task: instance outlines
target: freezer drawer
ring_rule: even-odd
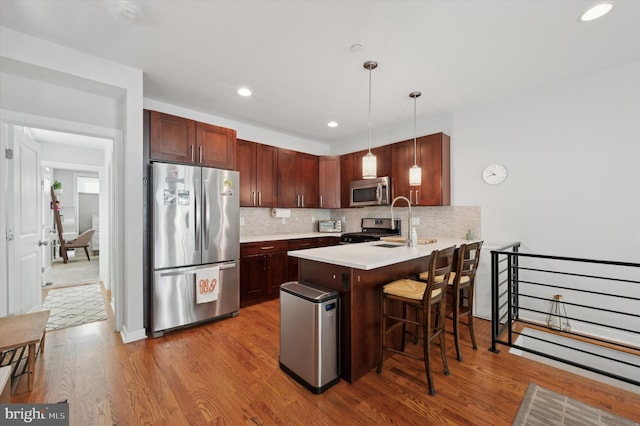
[[[152,288],[152,301],[151,326],[154,336],[162,335],[162,331],[220,317],[236,314],[239,308],[239,261],[232,261],[219,264],[205,265],[197,267],[191,267],[168,269],[154,272]],[[196,274],[199,269],[216,265],[220,267],[219,276],[219,292],[217,301],[196,304]]]
[[[309,390],[317,394],[321,393],[334,384],[339,382],[339,296],[337,292],[295,282],[291,282],[280,285],[280,354],[279,363],[281,368]]]

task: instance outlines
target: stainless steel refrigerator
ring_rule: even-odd
[[[150,307],[150,325],[153,336],[160,336],[167,330],[217,318],[237,315],[239,307],[239,173],[234,171],[174,164],[153,163],[153,223],[152,228],[153,236],[151,249],[153,270]]]

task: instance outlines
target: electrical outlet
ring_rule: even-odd
[[[311,219],[311,223],[315,223],[315,217],[312,216]]]
[[[346,216],[342,216],[341,221],[343,224],[346,224]]]
[[[420,225],[420,218],[418,217],[412,217],[412,226],[415,226]]]
[[[240,217],[240,226],[244,226],[245,225],[245,221],[244,217]]]

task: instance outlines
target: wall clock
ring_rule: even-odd
[[[499,164],[491,164],[486,167],[483,172],[482,176],[485,182],[493,185],[498,184],[504,181],[507,175],[507,172],[505,167]]]

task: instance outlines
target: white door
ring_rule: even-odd
[[[40,241],[42,229],[42,222],[41,203],[42,199],[40,159],[40,145],[30,137],[24,133],[23,128],[18,126],[13,126],[13,137],[9,140],[13,142],[13,208],[13,226],[14,242],[10,244],[8,256],[12,261],[8,263],[10,269],[8,286],[9,314],[15,314],[28,312],[40,309],[42,303],[41,272],[42,267]]]
[[[52,183],[51,169],[48,167],[42,167],[41,171],[42,187],[41,185],[42,195],[42,201],[41,205],[42,217],[42,226],[41,241],[46,244],[41,245],[42,253],[42,286],[53,280],[51,276],[52,271],[51,269],[53,257],[52,240],[52,235],[55,233],[53,225],[53,214],[50,206],[51,200],[50,190]]]

